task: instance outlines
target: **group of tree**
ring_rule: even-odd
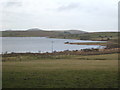
[[[113,36],[100,36],[102,35],[98,36],[102,39],[100,40],[107,40],[107,41],[113,38],[111,37]]]

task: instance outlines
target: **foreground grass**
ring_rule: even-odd
[[[118,60],[118,54],[117,53],[115,54],[110,54],[96,55],[41,55],[29,54],[19,55],[21,54],[14,55],[4,56],[3,54],[2,59],[2,60],[6,62],[16,61],[20,62],[18,61],[28,61],[35,60],[33,61],[38,60],[64,60],[62,59],[66,60],[68,59],[71,60]]]
[[[34,60],[34,56],[33,55],[31,60],[26,60],[22,59],[21,61],[14,61],[14,60],[3,62],[3,88],[117,88],[118,86],[118,65],[117,54],[107,54],[109,55],[105,55],[85,56],[78,56],[80,55],[74,56],[59,56],[59,59],[54,58],[57,56],[53,56],[53,59],[49,58],[43,59],[45,58],[40,58],[40,57]]]

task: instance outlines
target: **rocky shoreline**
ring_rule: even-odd
[[[47,55],[45,56],[50,55],[95,55],[108,54],[116,53],[120,53],[120,48],[112,48],[110,49],[89,49],[75,50],[71,51],[67,50],[58,52],[48,53],[50,52],[42,53],[33,53],[27,52],[29,53],[25,52],[27,53],[12,53],[2,54],[2,56],[12,56],[16,55],[14,56],[19,55]]]

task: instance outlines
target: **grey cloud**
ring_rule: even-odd
[[[22,2],[18,1],[11,1],[9,2],[3,3],[4,7],[21,7],[22,6]]]
[[[62,5],[56,9],[59,11],[62,11],[75,9],[79,7],[80,7],[80,3],[68,3],[70,4]]]
[[[85,12],[89,13],[87,12],[91,13],[99,10],[99,8],[93,5],[86,5],[82,3],[78,2],[74,2],[74,3],[65,4],[58,7],[57,10],[58,11],[62,11],[75,10],[76,9],[82,11],[80,12]]]

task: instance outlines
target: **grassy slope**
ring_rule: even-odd
[[[51,58],[47,57],[46,59],[42,57],[32,56],[21,56],[23,60],[19,61],[18,56],[10,57],[2,57],[8,61],[4,62],[3,63],[3,87],[20,88],[29,88],[27,87],[34,88],[56,88],[54,87],[63,88],[109,88],[118,87],[118,75],[117,71],[118,65],[118,54],[110,54],[106,55],[102,55],[86,56],[78,56],[80,55],[74,56],[64,56],[66,55],[60,56],[54,56]],[[12,59],[7,59],[10,58],[14,58],[14,60]]]
[[[5,37],[42,37],[49,36],[47,37],[59,34],[59,32],[51,31],[2,31],[2,36]]]
[[[76,39],[90,40],[101,40],[102,38],[98,36],[100,36],[104,37],[103,39],[105,40],[108,39],[106,38],[111,36],[113,37],[109,39],[117,39],[118,37],[118,32],[95,32],[93,33],[80,34],[76,34],[70,35],[72,34],[62,35],[55,36],[58,38],[63,38]],[[104,36],[108,36],[106,37]]]
[[[6,62],[11,61],[24,61],[39,60],[49,60],[47,59],[52,60],[58,60],[65,59],[63,60],[67,59],[72,60],[78,59],[76,60],[117,60],[118,58],[118,54],[111,54],[97,55],[88,55],[90,56],[84,55],[85,56],[81,55],[43,55],[45,56],[41,55],[33,55],[29,54],[31,55],[27,54],[29,55],[18,55],[10,56],[12,55],[8,56],[4,56],[3,55],[2,60],[8,61]]]

